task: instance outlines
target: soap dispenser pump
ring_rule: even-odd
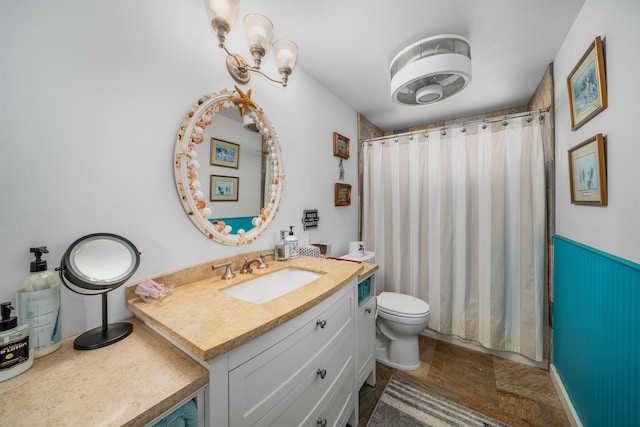
[[[290,230],[288,235],[285,240],[286,240],[289,246],[289,254],[290,258],[294,258],[298,257],[299,253],[298,239],[294,236],[293,230],[294,226],[290,226]]]
[[[30,263],[30,272],[18,286],[16,297],[18,320],[19,325],[30,324],[32,328],[32,340],[36,358],[46,355],[60,348],[61,344],[60,318],[61,292],[60,281],[57,274],[47,270],[47,261],[42,259],[42,254],[49,252],[45,246],[30,248],[30,252],[35,254],[35,260]]]
[[[17,318],[11,315],[12,306],[10,302],[5,302],[0,305],[0,381],[4,381],[22,373],[29,369],[33,365],[34,351],[30,339],[30,325],[18,325]]]

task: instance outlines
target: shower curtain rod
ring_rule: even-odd
[[[453,123],[449,125],[445,125],[439,128],[442,132],[443,131],[449,128],[458,127],[466,127],[464,126],[480,123],[492,123],[500,121],[507,121],[512,118],[528,116],[538,113],[547,113],[550,111],[550,107],[527,111],[488,118],[471,120],[467,122],[465,121]],[[436,127],[428,129],[424,129],[419,131],[411,131],[374,138],[364,140],[360,143],[367,143],[382,140],[418,134],[437,128]]]

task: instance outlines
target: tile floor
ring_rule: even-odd
[[[413,371],[400,371],[377,363],[377,380],[375,388],[365,384],[360,391],[360,418],[358,427],[365,426],[390,376],[395,375],[420,384],[429,390],[515,427],[522,426],[546,426],[561,427],[570,425],[565,415],[548,372],[544,370],[503,359],[420,335],[421,368]]]

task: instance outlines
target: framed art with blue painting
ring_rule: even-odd
[[[605,138],[602,134],[598,134],[593,137],[575,146],[568,150],[569,158],[570,189],[571,193],[571,203],[576,204],[586,204],[606,206],[608,204],[607,195],[607,179],[605,145]]]
[[[567,78],[571,123],[571,129],[576,130],[607,107],[607,94],[603,45],[601,37],[597,36],[570,74]]]
[[[220,166],[234,168],[238,168],[240,149],[240,145],[215,138],[211,138],[211,155],[210,164],[216,166]]]
[[[349,159],[349,145],[350,139],[334,131],[333,136],[333,152],[334,156],[339,157],[343,159]]]
[[[211,175],[210,180],[210,201],[238,201],[239,177],[216,175]]]

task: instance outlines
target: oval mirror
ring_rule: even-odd
[[[185,211],[194,224],[209,238],[220,243],[231,245],[249,244],[266,230],[277,213],[282,192],[283,172],[280,147],[277,136],[266,114],[251,98],[251,89],[244,93],[236,86],[234,93],[224,90],[202,97],[189,110],[184,118],[177,137],[175,148],[174,170],[177,189]]]

